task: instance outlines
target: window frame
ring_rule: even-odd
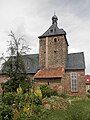
[[[70,73],[71,85],[71,92],[78,92],[78,84],[77,73],[76,72],[72,72]]]

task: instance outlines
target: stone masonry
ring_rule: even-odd
[[[41,37],[40,41],[39,56],[39,62],[40,66],[45,67],[56,67],[61,66],[65,67],[67,58],[68,50],[68,46],[66,42],[65,37],[64,35],[60,35],[62,36],[58,36],[52,37],[54,36],[50,37],[47,37],[42,39]]]

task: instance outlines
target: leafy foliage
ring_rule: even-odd
[[[10,79],[6,82],[7,83],[2,84],[2,88],[7,92],[12,92],[16,91],[20,84],[21,86],[25,91],[26,88],[24,87],[27,87],[27,83],[25,82],[26,76],[26,70],[25,65],[23,59],[23,53],[25,54],[24,50],[29,48],[25,46],[26,45],[21,44],[22,39],[24,42],[24,38],[22,37],[17,38],[13,32],[11,31],[9,35],[12,39],[10,42],[8,50],[9,48],[10,52],[10,56],[8,60],[6,61],[5,62],[2,69],[3,73],[8,75]]]
[[[64,109],[68,107],[69,106],[69,102],[65,99],[64,99],[61,97],[56,96],[52,96],[49,98],[44,98],[42,101],[42,103],[45,107],[46,108],[51,110]]]
[[[68,96],[66,93],[61,93],[59,96],[65,99],[69,97]]]
[[[90,100],[88,99],[83,99],[85,100],[74,98],[73,100],[72,98],[71,104],[69,104],[68,99],[65,98],[65,99],[59,96],[53,96],[42,99],[40,96],[36,96],[34,93],[34,89],[30,89],[30,91],[25,93],[23,91],[20,86],[15,94],[15,92],[5,93],[3,97],[1,95],[0,98],[1,98],[0,103],[0,120],[34,120],[46,120],[47,117],[47,120],[89,120],[90,118]],[[47,109],[47,107],[50,107],[50,109]],[[36,89],[37,90],[37,87]]]
[[[7,94],[6,92],[2,98],[3,103],[7,105],[12,105],[14,103],[15,95],[13,93],[9,92]]]
[[[12,120],[12,115],[13,117],[12,110],[12,109],[10,105],[1,104],[3,105],[1,106],[0,107],[0,119],[3,120]]]
[[[59,94],[48,86],[46,85],[41,85],[40,88],[42,93],[42,97],[45,98],[46,97],[57,96]]]

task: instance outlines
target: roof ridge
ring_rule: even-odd
[[[76,54],[80,54],[85,52],[77,52],[75,53],[70,53],[67,55]]]

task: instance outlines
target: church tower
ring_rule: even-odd
[[[68,53],[68,43],[66,37],[66,33],[63,29],[59,29],[57,23],[58,19],[56,15],[54,13],[54,16],[52,18],[52,24],[46,32],[41,36],[39,36],[39,64],[41,67],[50,68],[60,67],[60,66],[64,67],[66,66],[66,62]]]

